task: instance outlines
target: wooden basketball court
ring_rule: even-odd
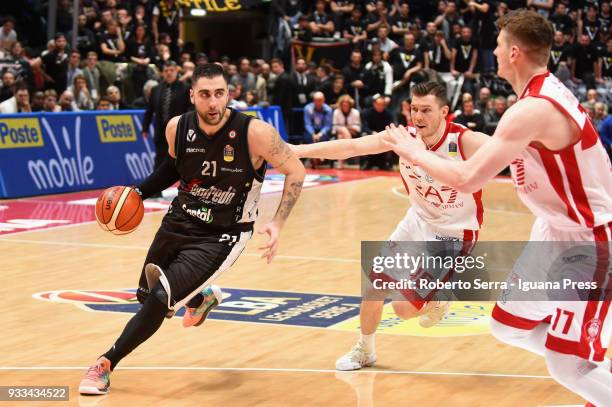
[[[113,343],[132,314],[128,311],[92,311],[87,305],[88,292],[97,290],[95,301],[128,307],[135,305],[125,290],[135,288],[146,251],[165,212],[149,212],[137,232],[119,237],[101,231],[95,221],[2,235],[0,244],[3,296],[0,306],[3,334],[0,338],[0,385],[58,385],[70,387],[70,401],[40,405],[153,406],[408,406],[533,406],[578,405],[584,402],[549,378],[543,359],[499,343],[486,332],[486,320],[480,319],[480,330],[446,331],[413,335],[407,327],[377,335],[378,365],[359,372],[335,373],[334,361],[351,348],[357,337],[357,326],[348,321],[326,328],[293,323],[259,323],[249,312],[312,294],[341,298],[342,309],[356,311],[355,306],[344,302],[360,293],[359,264],[361,240],[386,240],[409,206],[399,176],[375,176],[305,189],[282,234],[279,254],[271,266],[259,259],[257,248],[265,239],[256,234],[234,267],[216,282],[224,288],[250,290],[225,315],[239,315],[244,320],[211,319],[198,328],[183,329],[180,318],[165,321],[156,335],[121,362],[112,376],[111,393],[102,397],[79,397],[77,386],[86,368]],[[485,223],[480,240],[527,240],[533,218],[517,199],[511,183],[498,180],[489,183],[484,192]],[[278,193],[263,196],[258,224],[271,218],[280,198]],[[278,291],[285,292],[282,300],[268,298]],[[107,294],[123,290],[124,297]],[[16,201],[0,202],[9,206]]]

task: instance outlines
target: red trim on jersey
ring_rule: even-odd
[[[594,224],[594,216],[590,206],[584,189],[574,148],[565,152],[561,153],[560,156],[562,162],[568,179],[569,186],[574,202],[574,204],[584,219],[587,227],[593,228]]]
[[[527,96],[533,96],[532,93],[539,94],[544,82],[545,78],[549,76],[550,72],[548,69],[545,73],[539,74],[534,75],[528,82],[523,91],[519,99],[521,99]]]
[[[410,195],[409,187],[403,176],[401,174],[401,170],[400,173],[400,177],[405,187],[407,194]]]
[[[492,318],[497,321],[505,325],[519,329],[530,330],[534,329],[534,328],[543,321],[532,320],[511,314],[500,307],[496,304],[492,312]]]
[[[590,117],[586,113],[581,105],[577,106],[581,112],[585,113],[586,117],[586,121],[584,126],[581,132],[581,142],[582,140],[581,146],[583,150],[585,150],[597,144],[600,139],[597,130],[593,124]]]
[[[477,211],[476,210],[476,215],[479,227],[482,227],[484,212],[482,201],[482,190],[473,193],[472,195],[475,202]],[[460,132],[458,139],[458,148],[461,156],[464,161],[468,160],[467,159],[463,151],[462,144],[462,137],[467,129],[463,128]],[[462,127],[464,126],[459,126]]]
[[[552,153],[545,150],[537,149],[538,152],[543,163],[550,182],[559,197],[566,205],[568,216],[576,223],[581,224],[574,210],[569,203],[568,197],[564,188],[561,172]]]
[[[594,354],[592,358],[590,358],[590,349],[585,351],[585,348],[581,346],[581,342],[573,341],[565,339],[559,338],[555,336],[548,335],[545,344],[546,348],[560,353],[577,356],[584,359],[598,362],[603,361],[607,349],[602,348],[600,352]]]
[[[446,139],[451,127],[454,123],[445,122],[445,130],[443,135],[439,141],[432,147],[431,146],[430,151],[435,151],[443,144]]]

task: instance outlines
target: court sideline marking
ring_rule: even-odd
[[[235,371],[258,372],[275,372],[298,373],[337,373],[341,372],[334,369],[281,368],[239,367],[209,367],[187,366],[119,366],[114,370],[153,371],[151,370],[170,371]],[[551,380],[552,376],[495,373],[459,372],[433,372],[419,371],[397,370],[360,370],[358,371],[349,371],[340,373],[359,374],[365,373],[370,374],[397,375],[413,375],[436,376],[464,376],[504,378],[531,379]],[[4,367],[0,366],[0,371],[21,370],[25,371],[46,370],[50,371],[57,370],[86,370],[87,366],[10,366]]]

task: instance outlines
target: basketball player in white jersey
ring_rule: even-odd
[[[482,221],[483,211],[480,190],[473,193],[462,193],[439,182],[409,160],[400,159],[401,175],[412,205],[389,238],[390,242],[407,241],[463,241],[463,251],[470,250],[477,238]],[[413,134],[417,134],[425,141],[428,150],[444,160],[461,161],[471,156],[489,138],[485,134],[473,132],[460,125],[445,120],[449,110],[445,87],[433,81],[413,86],[411,110],[414,125],[407,129]],[[337,370],[354,370],[374,364],[376,360],[374,336],[381,319],[385,299],[371,300],[371,296],[366,294],[360,309],[361,335],[356,345],[348,353],[337,360],[336,365]],[[391,149],[383,143],[382,132],[360,138],[339,140],[291,147],[300,158],[345,159],[357,156],[382,153]],[[450,304],[446,301],[419,299],[414,293],[400,292],[405,295],[405,300],[391,302],[394,310],[400,318],[405,319],[421,316],[419,323],[424,327],[433,326],[444,317]],[[392,273],[379,276],[385,280],[399,281],[402,276]]]
[[[609,261],[612,220],[612,177],[610,161],[589,118],[571,92],[546,69],[553,38],[552,24],[534,11],[516,10],[501,18],[498,23],[501,30],[495,52],[499,66],[498,74],[509,82],[520,99],[502,118],[492,138],[471,157],[464,161],[449,161],[429,152],[423,142],[410,136],[409,131],[392,126],[384,134],[384,142],[403,158],[413,162],[436,179],[465,193],[478,190],[504,167],[510,164],[518,195],[536,217],[530,241],[567,242],[595,242],[597,247],[596,266],[598,280],[609,281],[610,267]],[[499,340],[544,355],[550,374],[564,386],[599,407],[612,405],[612,377],[609,360],[604,358],[612,333],[612,316],[609,291],[603,291],[603,301],[543,302],[498,301],[493,313],[492,332]]]

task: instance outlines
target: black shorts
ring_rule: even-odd
[[[152,288],[148,285],[145,269],[147,265],[154,264],[160,268],[162,274],[159,278],[168,296],[168,307],[176,311],[229,268],[237,259],[244,249],[252,234],[252,224],[230,229],[214,230],[194,221],[178,207],[172,207],[165,216],[159,229],[149,249],[141,274],[137,295],[139,302],[143,303]]]

